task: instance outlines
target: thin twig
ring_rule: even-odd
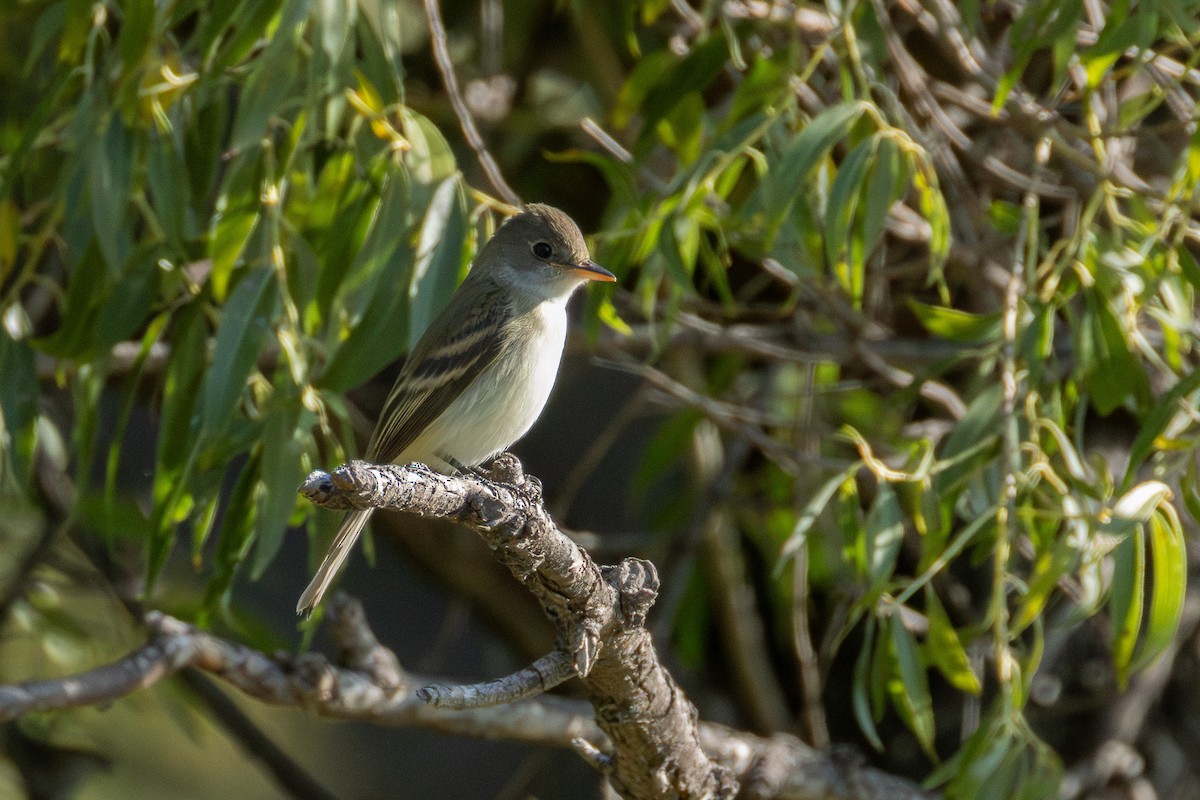
[[[463,685],[432,684],[417,690],[417,696],[431,705],[452,709],[464,709],[508,704],[539,695],[575,676],[572,654],[564,650],[555,650],[524,668],[499,679],[475,684]]]
[[[496,162],[487,149],[486,145],[462,96],[447,44],[447,36],[442,19],[438,0],[425,0],[425,7],[429,25],[434,56],[451,104],[458,119],[463,133],[494,189],[508,204],[519,207],[523,204],[520,197],[505,180]]]

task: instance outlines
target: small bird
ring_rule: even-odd
[[[363,457],[369,462],[402,464],[417,461],[447,473],[476,466],[522,437],[539,417],[557,376],[567,329],[566,302],[574,291],[587,281],[616,281],[613,274],[592,261],[582,233],[568,214],[547,205],[531,204],[502,225],[481,250],[468,274],[447,305],[416,344],[390,392]],[[297,605],[297,614],[309,614],[320,602],[373,511],[369,509],[349,512],[326,556]]]

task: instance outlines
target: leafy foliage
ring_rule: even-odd
[[[1188,555],[1177,497],[1197,515],[1196,212],[1200,141],[1195,129],[1196,3],[1059,3],[890,5],[880,2],[805,4],[635,2],[506,8],[511,33],[529,38],[536,13],[570,29],[592,55],[578,63],[547,47],[546,64],[523,63],[534,42],[518,37],[502,57],[522,88],[493,131],[502,166],[523,191],[542,191],[556,170],[587,177],[575,199],[600,225],[596,257],[622,276],[625,292],[588,298],[592,336],[646,377],[647,392],[673,414],[647,447],[638,482],[649,487],[690,461],[687,489],[657,510],[662,540],[647,546],[671,568],[687,521],[730,511],[751,564],[737,588],[678,563],[689,604],[753,586],[769,653],[725,655],[769,659],[799,718],[810,695],[783,676],[847,668],[848,690],[824,695],[876,750],[910,735],[930,764],[895,764],[958,797],[1047,797],[1063,765],[1037,729],[1030,698],[1049,649],[1089,619],[1105,619],[1113,687],[1121,687],[1174,643],[1184,606]],[[229,615],[235,577],[267,573],[290,525],[318,525],[294,490],[308,468],[340,462],[353,448],[346,393],[400,356],[447,299],[503,205],[463,174],[456,123],[439,104],[419,10],[406,2],[126,2],[21,4],[2,28],[29,34],[0,67],[15,99],[0,115],[0,403],[4,493],[36,503],[35,449],[67,440],[82,526],[110,543],[116,526],[142,551],[149,595],[174,550],[186,548],[207,581],[194,616]],[[151,503],[135,514],[121,478],[129,421],[149,396],[156,414]],[[702,659],[704,637],[724,635],[707,614],[677,610],[679,651]],[[98,399],[121,387],[116,436],[101,423]],[[49,413],[45,399],[58,386],[73,398],[70,422]],[[484,88],[489,74],[469,55],[460,66]],[[797,633],[796,614],[811,618],[819,646]],[[454,35],[474,44],[472,26],[448,16]],[[588,138],[574,128],[582,116],[609,134]]]

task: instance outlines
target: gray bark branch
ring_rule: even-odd
[[[574,747],[607,773],[614,787],[627,798],[733,797],[741,785],[740,797],[809,800],[913,800],[931,797],[907,781],[871,768],[855,755],[818,752],[785,733],[766,738],[699,721],[694,707],[659,661],[643,621],[657,593],[657,574],[650,563],[631,558],[614,567],[601,567],[559,530],[542,505],[537,480],[523,478],[517,460],[502,456],[492,473],[502,481],[440,475],[421,466],[383,466],[354,462],[332,473],[313,473],[302,490],[319,504],[337,508],[374,506],[457,520],[474,528],[541,603],[558,631],[560,650],[535,663],[552,675],[572,671],[583,679],[591,704],[544,694],[507,705],[462,703],[462,708],[441,707],[428,701],[417,687],[435,684],[431,678],[407,674],[371,631],[360,604],[342,595],[333,598],[329,618],[340,666],[315,653],[267,655],[155,611],[145,613],[149,641],[121,659],[73,676],[0,687],[0,722],[31,712],[107,703],[190,668],[208,672],[250,696],[268,704],[305,707],[322,716],[408,726],[473,737],[511,740],[552,747]]]

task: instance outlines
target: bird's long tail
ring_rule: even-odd
[[[366,523],[370,517],[373,509],[348,512],[339,531],[311,582],[302,594],[297,605],[297,614],[310,615],[320,601],[352,549]]]

